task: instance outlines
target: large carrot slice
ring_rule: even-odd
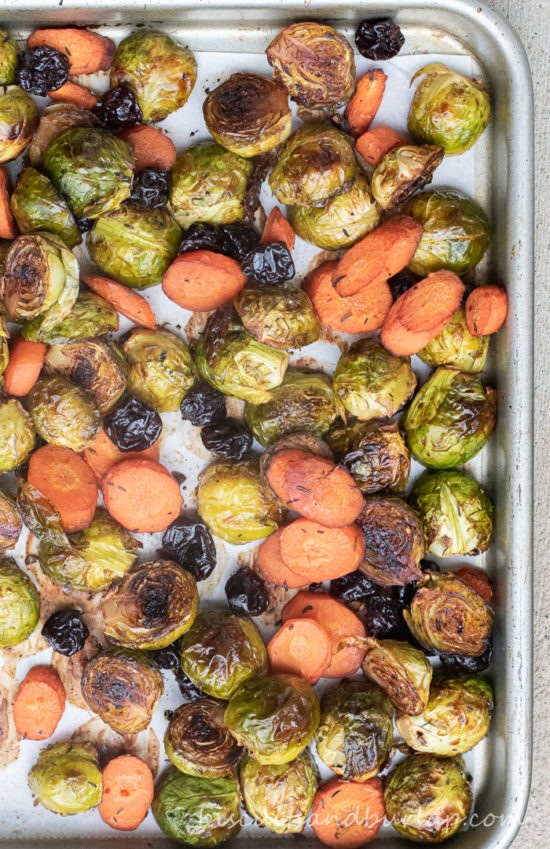
[[[70,73],[74,75],[87,74],[109,70],[113,59],[116,47],[112,40],[96,33],[84,29],[70,28],[62,28],[58,29],[37,29],[27,38],[27,47],[32,48],[46,45],[54,48],[68,56],[70,64]]]
[[[52,503],[60,515],[64,530],[68,533],[79,531],[89,526],[94,516],[98,495],[98,489],[94,473],[79,455],[70,449],[49,444],[41,447],[32,454],[29,462],[28,481]]]
[[[292,619],[286,621],[269,642],[267,646],[271,672],[295,675],[301,676],[311,684],[315,684],[330,665],[332,656],[331,642],[327,633],[323,627],[313,619]]]
[[[14,723],[17,731],[24,739],[35,740],[43,740],[52,736],[64,712],[66,700],[65,690],[56,670],[50,666],[38,666],[32,668],[20,686],[14,700],[13,709]]]
[[[386,281],[380,280],[353,295],[346,297],[339,295],[332,282],[333,275],[338,262],[328,261],[323,263],[307,276],[304,288],[311,299],[318,317],[322,324],[339,332],[351,334],[371,332],[381,327],[393,302],[391,291]]]
[[[95,275],[89,275],[82,278],[85,284],[97,294],[114,306],[117,311],[136,324],[151,329],[156,329],[155,317],[149,304],[145,298],[136,292],[106,277]]]
[[[376,776],[362,783],[345,781],[337,778],[330,779],[318,789],[312,806],[311,825],[318,839],[323,843],[335,849],[358,849],[371,841],[376,837],[385,817],[385,805],[382,781]]]
[[[297,449],[284,449],[276,452],[271,458],[267,470],[267,478],[268,482],[275,493],[281,500],[286,502],[288,499],[288,493],[285,482],[285,474],[288,466],[292,463],[297,462],[307,456],[311,456],[310,452]]]
[[[281,553],[281,537],[282,529],[279,529],[264,540],[259,549],[258,554],[257,569],[264,579],[273,585],[283,587],[287,590],[292,589],[299,589],[306,586],[310,583],[309,579],[303,577],[297,574],[287,567],[282,558]]]
[[[105,430],[101,429],[93,442],[84,449],[82,456],[94,473],[97,482],[100,487],[105,474],[115,465],[123,460],[132,459],[147,459],[158,463],[160,451],[159,439],[148,448],[140,452],[121,452],[106,434]]]
[[[506,291],[495,285],[488,285],[475,288],[467,298],[465,308],[467,326],[471,334],[477,336],[487,335],[497,332],[506,320],[508,309],[508,301]]]
[[[173,143],[160,129],[147,125],[140,125],[119,132],[119,136],[134,146],[134,169],[137,173],[145,168],[154,168],[170,170],[176,162],[176,149]]]
[[[351,135],[357,137],[362,135],[368,128],[379,108],[384,94],[387,77],[381,69],[372,69],[358,80],[356,90],[353,96],[346,106],[345,116],[349,123]]]
[[[5,388],[7,395],[19,396],[27,395],[38,379],[44,362],[47,347],[44,343],[30,342],[21,337],[17,337],[10,342],[8,364],[4,372]]]
[[[407,140],[401,135],[387,126],[378,126],[362,134],[356,141],[356,148],[358,152],[371,166],[376,167],[382,157],[390,150],[395,147],[407,144]]]
[[[362,560],[365,548],[365,537],[361,529],[356,525],[339,528],[328,528],[311,519],[299,518],[281,530],[281,556],[286,565],[302,577],[307,577],[310,583],[336,579],[354,571]]]
[[[102,772],[103,786],[102,800],[98,808],[101,817],[111,828],[122,831],[131,831],[136,829],[144,819],[152,802],[154,794],[154,782],[152,773],[148,764],[139,757],[125,754],[117,757],[108,762]]]
[[[4,167],[0,167],[0,238],[5,239],[11,239],[15,238],[17,234],[17,230],[13,216],[11,211],[9,189],[9,176],[7,171]]]
[[[92,110],[97,106],[98,98],[90,91],[85,87],[69,81],[56,90],[49,92],[50,99],[56,102],[70,103],[87,109]]]
[[[341,528],[354,523],[364,506],[364,499],[355,481],[347,471],[328,460],[307,454],[303,459],[288,465],[284,475],[284,483],[288,496],[286,504],[305,518],[313,520],[328,528]]]
[[[280,241],[284,242],[287,246],[289,251],[293,250],[296,236],[292,226],[284,216],[279,208],[275,207],[269,215],[263,230],[260,241],[263,243],[268,243]]]
[[[229,257],[207,250],[184,252],[172,262],[163,277],[162,288],[167,297],[185,309],[196,311],[209,311],[231,302],[246,284],[246,280],[237,261]]]
[[[143,459],[124,460],[111,468],[104,478],[102,488],[105,505],[110,514],[127,529],[136,533],[152,533],[165,530],[171,522],[175,520],[181,509],[182,499],[178,482],[162,465]]]
[[[487,603],[491,601],[493,594],[491,584],[487,575],[481,568],[470,566],[465,566],[458,569],[454,574],[466,583]]]

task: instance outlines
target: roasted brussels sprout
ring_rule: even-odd
[[[378,640],[372,637],[359,638],[360,647],[366,651],[362,667],[366,677],[377,684],[385,691],[396,710],[408,716],[415,716],[422,713],[428,701],[432,676],[432,666],[422,651],[404,642],[390,639]]]
[[[277,529],[284,519],[285,510],[268,485],[260,475],[256,460],[244,460],[239,462],[229,461],[219,461],[206,468],[199,476],[198,497],[198,512],[213,534],[230,543],[238,545],[267,537]]]
[[[18,47],[16,42],[8,32],[4,28],[0,28],[0,86],[8,86],[14,83],[16,76],[18,56]]]
[[[4,373],[9,361],[9,352],[8,341],[10,336],[7,324],[7,317],[5,311],[4,305],[0,303],[0,376]],[[2,266],[4,265],[3,258],[1,255],[2,247],[0,244],[0,280],[3,276],[3,270]],[[5,253],[7,254],[7,248]]]
[[[283,204],[301,206],[323,206],[334,197],[349,191],[358,174],[358,167],[351,138],[338,130],[331,123],[315,122],[301,127],[292,134],[285,144],[269,180],[271,188],[277,199]]]
[[[16,158],[28,145],[38,124],[38,109],[33,99],[17,85],[9,85],[0,91],[0,162],[3,163]]]
[[[363,338],[353,343],[349,350],[340,357],[334,373],[333,384],[336,397],[342,404],[347,412],[363,421],[383,417],[392,417],[413,394],[417,381],[410,365],[410,357],[394,357],[375,338]]]
[[[12,211],[21,234],[28,234],[38,231],[47,230],[59,238],[70,248],[80,243],[82,239],[73,215],[65,200],[58,192],[48,178],[33,168],[27,167],[20,172],[10,203]]]
[[[274,443],[283,436],[297,431],[301,431],[323,437],[336,418],[337,414],[332,386],[330,378],[321,373],[303,373],[290,368],[286,373],[282,384],[273,390],[271,401],[258,405],[246,404],[244,417],[254,436],[260,444],[266,446]]]
[[[294,101],[307,108],[314,109],[336,109],[345,103],[352,97],[355,87],[355,64],[353,50],[348,41],[330,26],[316,22],[301,22],[285,27],[275,38],[267,48],[266,53],[269,63],[273,68],[274,78],[284,84]]]
[[[410,459],[407,447],[396,423],[387,425],[376,422],[359,422],[349,425],[335,421],[325,438],[328,444],[333,450],[338,461],[353,477],[364,494],[370,494],[388,489],[398,492],[406,488],[410,472]]]
[[[14,547],[18,540],[23,527],[16,503],[15,498],[0,488],[0,554]]]
[[[85,339],[87,340],[55,344],[49,347],[45,361],[48,368],[68,378],[90,395],[101,414],[105,413],[119,400],[126,388],[126,366],[124,358],[116,345],[96,339]]]
[[[68,546],[70,544],[67,536],[63,528],[61,517],[52,503],[37,488],[20,476],[17,494],[17,507],[24,524],[37,539],[47,541],[58,547]]]
[[[193,361],[187,345],[181,338],[166,330],[152,330],[141,328],[134,330],[123,346],[123,352],[130,366],[128,381],[129,392],[151,406],[158,412],[169,412],[178,410],[182,401],[195,379]]]
[[[17,645],[27,639],[37,625],[40,613],[40,600],[38,592],[29,577],[18,567],[14,561],[7,559],[0,559],[0,649]]]
[[[416,251],[408,267],[411,271],[423,277],[442,268],[451,270],[458,274],[463,274],[471,270],[480,262],[490,242],[490,231],[488,219],[483,210],[473,201],[460,192],[450,190],[431,190],[420,194],[410,199],[403,207],[403,212],[413,217],[423,228],[423,234]]]
[[[161,673],[147,652],[112,646],[93,657],[86,665],[81,682],[82,694],[90,709],[119,734],[135,734],[148,727],[159,699],[163,692],[163,681]]]
[[[229,699],[241,684],[255,674],[265,672],[267,668],[267,652],[260,634],[251,620],[222,610],[205,610],[199,614],[190,629],[185,633],[181,642],[181,662],[184,673],[207,695],[222,699]]]
[[[425,540],[422,525],[418,513],[399,498],[394,496],[370,495],[365,500],[365,506],[356,523],[363,529],[365,536],[365,555],[359,567],[373,583],[383,586],[400,586],[422,577],[420,562],[425,553]]]
[[[393,148],[381,158],[373,173],[371,180],[371,190],[374,198],[382,210],[389,211],[406,200],[412,195],[431,181],[433,172],[440,164],[444,155],[443,148],[430,145],[417,146],[407,145]]]
[[[51,344],[86,339],[104,335],[110,332],[118,330],[118,314],[115,308],[102,298],[94,293],[81,290],[69,314],[60,322],[47,331],[43,329],[43,318],[39,316],[23,326],[22,336],[31,341],[41,341]]]
[[[464,472],[456,470],[427,472],[416,481],[411,494],[411,502],[420,514],[429,551],[437,556],[442,557],[482,553],[489,547],[492,530],[493,507],[486,493],[474,479]]]
[[[117,643],[130,648],[153,649],[163,648],[178,639],[193,624],[199,609],[199,599],[195,578],[173,561],[163,560],[144,563],[113,585],[102,600],[102,610],[105,623],[104,634]]]
[[[88,247],[91,257],[106,274],[127,286],[140,289],[149,287],[160,283],[164,273],[176,255],[181,236],[181,230],[174,220],[165,210],[139,206],[129,203],[98,217],[88,237]]]
[[[411,84],[423,77],[415,92],[411,105],[408,118],[408,128],[412,137],[424,143],[439,145],[444,148],[446,155],[460,154],[469,149],[483,132],[489,122],[490,110],[490,99],[481,82],[460,74],[441,63],[430,63],[416,72],[411,80]]]
[[[99,121],[91,111],[77,105],[66,103],[57,103],[47,107],[39,121],[37,129],[32,138],[29,149],[30,164],[36,168],[41,167],[44,153],[49,143],[63,131],[72,127],[98,127]]]
[[[193,146],[178,156],[171,173],[172,184],[170,198],[171,210],[176,220],[184,229],[196,222],[209,222],[213,224],[222,224],[241,220],[245,213],[244,202],[248,181],[252,174],[253,164],[248,160],[230,151],[215,143],[203,142]]]
[[[225,712],[224,720],[227,727],[237,740],[259,764],[283,764],[295,759],[306,747],[312,739],[318,726],[320,718],[320,708],[316,694],[304,679],[286,675],[256,675],[240,685],[231,698]]]
[[[90,742],[68,742],[54,743],[40,751],[36,762],[30,770],[28,778],[28,786],[36,798],[36,802],[48,810],[65,816],[83,813],[95,807],[102,801],[102,775],[98,762],[98,751]]]
[[[242,751],[223,723],[224,707],[218,700],[202,698],[180,706],[170,719],[164,738],[165,751],[171,762],[183,773],[211,778],[235,773]]]
[[[241,829],[240,798],[234,778],[228,777],[207,778],[187,775],[181,772],[175,767],[171,767],[162,777],[156,789],[152,805],[152,811],[159,828],[170,838],[184,844],[201,847],[214,847],[235,836]]]
[[[317,778],[314,765],[307,749],[290,763],[262,765],[252,758],[246,757],[241,764],[239,770],[239,782],[245,805],[251,816],[262,826],[277,834],[295,834],[303,831],[317,788]]]
[[[490,338],[489,336],[473,336],[469,331],[466,323],[464,307],[460,307],[454,315],[448,325],[441,331],[437,337],[418,353],[419,358],[427,364],[433,367],[444,365],[450,366],[470,374],[477,374],[483,370],[486,362]]]
[[[488,647],[493,617],[491,609],[477,593],[461,579],[451,573],[428,572],[417,585],[409,609],[403,610],[403,615],[412,633],[419,643],[427,649],[434,649],[439,652],[476,657],[482,655]]]
[[[133,89],[142,112],[144,121],[156,123],[163,120],[171,113],[182,107],[187,101],[196,82],[196,64],[193,54],[186,48],[180,45],[166,33],[146,30],[132,33],[118,45],[111,68],[110,83],[112,87],[126,82]]]
[[[40,378],[34,385],[28,396],[28,407],[37,433],[48,443],[72,449],[77,452],[81,451],[95,439],[100,428],[100,413],[89,396],[69,380],[61,375]]]
[[[35,432],[32,420],[19,401],[13,398],[9,398],[0,402],[0,473],[12,471],[22,464],[27,458],[35,446]]]
[[[234,304],[246,329],[254,335],[260,342],[277,348],[290,349],[300,348],[319,340],[320,325],[309,297],[301,288],[288,284],[279,286],[253,285],[247,286],[240,291],[235,299]]]
[[[344,680],[324,693],[322,701],[321,721],[316,733],[317,752],[322,761],[334,772],[347,780],[364,781],[378,773],[389,755],[393,734],[393,706],[384,692],[378,687],[367,682]]]

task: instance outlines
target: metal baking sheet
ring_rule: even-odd
[[[509,291],[510,311],[507,327],[492,341],[489,374],[499,393],[499,420],[496,435],[467,468],[486,485],[496,505],[495,542],[485,557],[467,560],[485,567],[496,585],[495,659],[489,672],[496,691],[496,711],[490,735],[465,759],[474,779],[475,813],[470,829],[454,838],[453,845],[466,849],[502,849],[510,844],[522,818],[529,790],[531,721],[532,417],[532,101],[530,77],[523,49],[505,22],[484,6],[464,0],[410,0],[405,7],[395,0],[368,5],[368,16],[393,15],[407,38],[400,56],[388,63],[373,63],[356,56],[359,73],[376,64],[388,73],[387,93],[376,121],[405,130],[410,74],[436,56],[462,72],[482,74],[492,95],[492,124],[472,150],[458,158],[447,158],[435,174],[434,186],[452,185],[472,195],[488,211],[493,227],[493,245],[478,278],[503,281]],[[0,0],[0,20],[22,38],[38,25],[94,25],[118,41],[131,29],[131,24],[146,23],[166,30],[193,49],[198,59],[199,79],[188,105],[163,123],[179,150],[206,136],[201,110],[205,86],[212,88],[236,70],[270,73],[263,51],[280,27],[295,20],[324,19],[352,40],[354,27],[367,13],[363,2],[339,4],[326,0],[299,3],[282,0],[163,2],[150,1],[145,8],[129,0],[119,0],[115,3],[65,0]],[[36,849],[46,841],[56,849],[72,847],[77,839],[99,849],[129,845],[134,849],[172,845],[159,832],[151,815],[127,838],[105,827],[96,811],[64,819],[32,806],[25,776],[41,745],[25,741],[18,761],[0,772],[0,848]],[[184,472],[183,494],[187,507],[193,504],[197,473],[212,460],[193,429],[176,414],[165,414],[161,460],[169,469]],[[211,579],[199,585],[205,605],[223,597],[224,574],[252,556],[257,543],[238,548],[219,543],[219,565]],[[157,288],[146,292],[160,323],[174,332],[192,338],[203,324],[167,300]],[[99,720],[90,720],[90,714],[73,705],[66,713],[53,739],[68,739],[78,726],[89,739],[112,744]],[[153,734],[145,732],[131,743],[137,752],[153,757],[164,728],[163,710],[179,704],[177,689],[167,689],[153,723]],[[12,669],[21,680],[30,664],[50,661],[47,650],[32,659],[26,650],[5,653],[0,678],[0,692],[13,689]],[[230,846],[291,847],[296,841],[247,826]],[[332,338],[302,351],[293,359],[314,358],[323,369],[331,373],[340,351]],[[318,250],[301,242],[296,258],[299,276],[317,261]],[[406,844],[386,825],[373,845],[395,849]],[[144,558],[158,546],[158,537],[144,537]],[[262,619],[266,634],[272,632],[276,613]],[[308,835],[299,842],[307,849],[322,845]],[[412,365],[421,379],[427,370],[416,358]],[[0,725],[6,723],[5,707],[0,696]],[[23,540],[18,552],[22,564],[28,551]],[[108,87],[107,77],[96,80],[98,91]],[[46,596],[53,605],[60,600],[46,587]],[[160,770],[165,765],[160,743]]]

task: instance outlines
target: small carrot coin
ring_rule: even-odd
[[[364,133],[357,139],[356,148],[358,152],[372,167],[376,167],[383,156],[390,150],[395,147],[406,145],[407,141],[403,136],[386,126],[378,126]]]
[[[146,168],[156,168],[164,170],[170,170],[176,162],[176,150],[172,141],[158,128],[147,125],[141,125],[123,130],[118,134],[122,139],[132,144],[134,151],[134,171],[138,172]]]
[[[324,672],[331,665],[332,653],[331,642],[327,633],[323,627],[314,620],[306,619],[292,619],[286,621],[269,642],[267,648],[272,674],[279,673],[301,676],[311,684],[315,684]]]
[[[358,849],[371,841],[376,837],[385,817],[385,805],[382,781],[377,776],[361,783],[345,781],[336,777],[326,782],[318,789],[312,806],[311,825],[318,839],[326,845],[335,849]]]
[[[117,757],[108,762],[102,772],[103,786],[103,794],[98,810],[104,822],[112,828],[121,831],[133,831],[138,827],[145,817],[153,799],[154,793],[154,782],[152,773],[148,764],[139,757],[126,754]]]
[[[112,40],[97,33],[85,29],[75,28],[36,29],[27,39],[27,48],[33,48],[43,46],[49,46],[64,54],[69,58],[71,75],[89,74],[110,69],[114,56],[116,47]]]
[[[21,337],[17,337],[10,342],[8,364],[4,372],[6,394],[19,397],[27,395],[37,381],[44,363],[47,348],[45,344],[26,340]]]
[[[308,585],[311,581],[306,577],[299,575],[287,567],[282,559],[281,552],[281,528],[265,539],[259,548],[257,566],[258,571],[265,580],[276,586],[284,587],[284,589],[298,589]]]
[[[460,568],[455,572],[455,576],[460,578],[472,588],[486,603],[490,603],[493,595],[491,584],[487,575],[482,569],[471,566],[465,566]]]
[[[374,118],[381,104],[385,89],[387,77],[381,69],[372,69],[358,80],[356,90],[353,96],[346,106],[345,114],[350,126],[350,134],[356,137],[360,136],[366,131]]]
[[[334,261],[326,261],[319,266],[307,277],[304,288],[312,301],[316,314],[323,325],[342,333],[354,334],[371,332],[381,327],[393,303],[392,293],[386,281],[380,280],[366,287],[355,294],[345,297],[340,296],[332,283],[333,274],[338,263]]]
[[[162,282],[162,288],[167,297],[183,308],[195,311],[209,311],[231,302],[244,286],[246,282],[239,263],[233,259],[209,250],[198,250],[183,253],[174,260],[165,273]]]
[[[61,518],[64,530],[69,534],[89,527],[95,512],[98,495],[98,489],[94,472],[77,453],[68,448],[48,444],[37,449],[30,457],[28,473],[28,482],[51,501]]]
[[[93,442],[85,448],[82,454],[83,458],[95,474],[98,486],[102,484],[103,478],[110,468],[123,460],[134,459],[148,459],[159,463],[159,439],[148,448],[138,452],[121,452],[102,428]]]
[[[9,176],[7,171],[4,167],[0,167],[0,238],[5,239],[13,239],[17,234],[17,228],[11,210],[9,190]]]
[[[13,709],[14,723],[17,731],[24,739],[35,740],[43,740],[52,736],[64,712],[66,701],[66,693],[58,674],[52,666],[38,666],[32,668],[20,686],[14,700]]]
[[[165,530],[178,516],[182,505],[182,498],[178,482],[163,465],[144,459],[131,459],[122,461],[110,469],[103,479],[102,488],[105,505],[110,514],[127,529],[135,533],[152,533]]]
[[[466,301],[465,310],[468,329],[472,335],[478,336],[489,335],[498,331],[506,320],[508,309],[508,299],[505,290],[495,285],[478,286],[471,292]]]
[[[97,106],[98,98],[88,89],[73,82],[67,82],[58,89],[53,91],[49,92],[50,99],[56,102],[70,103],[87,109],[92,110]]]
[[[353,524],[363,509],[364,499],[352,476],[345,470],[329,460],[307,454],[301,460],[287,464],[284,476],[284,485],[287,495],[287,505],[304,517],[315,521],[328,528],[340,528]]]
[[[136,324],[151,329],[156,329],[155,317],[149,304],[145,298],[136,292],[108,278],[96,275],[89,275],[82,278],[84,283],[94,292],[108,302],[121,314]]]

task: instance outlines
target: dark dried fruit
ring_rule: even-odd
[[[169,172],[163,169],[151,168],[144,168],[134,176],[131,196],[130,200],[140,205],[155,208],[161,208],[165,207],[169,199],[170,187],[170,181]]]
[[[487,669],[490,664],[492,657],[492,645],[489,645],[483,654],[477,657],[443,654],[439,655],[444,668],[458,672],[463,672],[478,673]]]
[[[181,650],[179,641],[176,641],[165,647],[164,648],[151,651],[150,653],[158,667],[162,670],[176,670],[180,668],[181,664]]]
[[[209,250],[226,255],[228,255],[230,248],[229,240],[226,234],[217,226],[213,224],[202,222],[198,222],[193,224],[183,232],[183,234],[179,249],[180,254],[192,251],[201,250]]]
[[[389,278],[388,282],[394,302],[397,299],[421,279],[406,268]]]
[[[255,228],[250,224],[244,221],[239,221],[219,226],[221,230],[228,240],[228,255],[241,263],[247,254],[256,248],[259,242],[259,235]]]
[[[175,670],[175,677],[180,689],[182,696],[188,701],[192,701],[204,697],[205,693],[196,686],[187,676],[180,667]]]
[[[216,566],[216,549],[211,533],[206,525],[197,514],[188,514],[179,516],[165,531],[162,540],[163,551],[164,555],[192,573],[197,581],[202,581],[210,575]]]
[[[18,64],[18,75],[20,87],[29,93],[38,96],[46,96],[49,91],[55,91],[67,82],[69,74],[70,63],[67,56],[54,48],[47,46],[24,49],[19,55]]]
[[[400,605],[395,598],[391,588],[378,587],[376,592],[364,598],[364,607],[363,615],[367,635],[380,639],[385,639],[389,638],[403,640],[408,640],[410,634],[402,615],[402,611]]]
[[[76,220],[76,222],[78,229],[81,234],[86,234],[91,230],[95,223],[94,219],[85,218],[81,218]]]
[[[205,382],[197,382],[190,389],[180,405],[180,411],[183,419],[189,421],[192,425],[200,427],[222,422],[226,415],[226,403],[225,396]]]
[[[379,19],[365,20],[358,25],[355,35],[355,43],[360,54],[365,57],[372,60],[387,60],[397,55],[403,46],[405,39],[398,25],[388,17]]]
[[[54,651],[65,656],[72,656],[83,648],[86,640],[89,635],[89,630],[84,622],[80,611],[70,608],[63,608],[54,612],[45,623],[41,632],[42,637],[51,645]]]
[[[124,395],[104,418],[103,423],[105,431],[114,444],[123,452],[147,450],[158,439],[162,430],[162,421],[160,415],[152,408],[144,402],[129,395]]]
[[[379,588],[370,581],[362,571],[357,570],[330,582],[329,592],[333,597],[346,602],[363,600],[365,597],[377,592]]]
[[[295,273],[295,267],[290,252],[284,242],[260,243],[256,248],[245,256],[241,266],[243,274],[249,278],[263,284],[272,285],[277,285],[293,278]]]
[[[226,459],[241,460],[252,447],[253,437],[246,424],[238,419],[229,418],[222,422],[204,426],[201,431],[201,439],[205,448],[215,454]]]
[[[123,83],[108,90],[100,99],[94,111],[103,125],[109,129],[116,131],[141,124],[143,120],[143,114],[133,91],[127,83]]]
[[[235,613],[250,616],[258,616],[269,607],[269,592],[266,584],[262,578],[248,567],[241,567],[226,581],[225,591],[229,606]]]

